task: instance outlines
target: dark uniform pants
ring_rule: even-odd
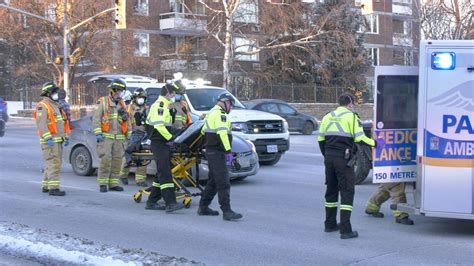
[[[209,171],[209,178],[206,187],[202,193],[200,203],[200,207],[206,207],[210,205],[217,192],[219,203],[223,212],[231,211],[230,202],[230,180],[226,163],[225,151],[206,150],[206,156],[208,161]]]
[[[148,202],[151,203],[156,203],[162,196],[165,201],[166,205],[169,205],[177,202],[176,199],[174,185],[171,172],[171,153],[170,146],[166,145],[164,141],[151,141],[151,147],[157,168],[157,174],[154,179],[150,196],[149,195]]]
[[[326,202],[325,205],[326,213],[325,228],[334,228],[337,224],[336,218],[337,216],[338,196],[341,195],[340,208],[340,233],[343,234],[352,232],[352,229],[350,219],[354,197],[355,185],[354,178],[355,180],[355,175],[353,167],[346,166],[347,160],[342,157],[332,156],[327,155],[324,160],[325,165],[326,183],[327,187],[325,197]]]

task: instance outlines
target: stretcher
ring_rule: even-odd
[[[197,166],[203,155],[202,149],[203,137],[200,132],[203,125],[203,121],[199,120],[190,125],[190,126],[178,134],[174,142],[175,143],[171,150],[171,171],[176,190],[176,199],[182,201],[186,208],[189,208],[193,197],[200,196],[203,189],[198,182],[193,179],[189,172],[194,167],[198,168]],[[150,141],[145,139],[140,146],[140,149],[132,153],[132,166],[142,166],[150,164],[154,158],[150,147]],[[151,192],[152,186],[145,189],[141,189],[133,195],[133,198],[136,203],[140,203],[144,195],[149,196]],[[192,187],[197,188],[198,192],[194,193],[189,190],[185,185],[185,183],[189,183]]]

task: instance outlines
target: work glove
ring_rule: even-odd
[[[376,141],[376,148],[380,148],[380,149],[385,147],[386,143],[384,139],[382,138],[378,138]]]
[[[98,143],[103,141],[104,139],[104,138],[103,134],[97,134],[96,136],[96,140]]]
[[[232,152],[228,152],[227,154],[226,152],[226,159],[227,165],[231,165],[231,164],[235,157],[234,156]]]
[[[70,143],[70,142],[69,138],[66,138],[64,142],[64,147],[67,147]]]
[[[165,143],[166,145],[171,147],[172,146],[174,145],[174,141],[169,141]]]
[[[51,147],[55,146],[54,145],[54,141],[52,139],[48,139],[47,141],[47,145]]]

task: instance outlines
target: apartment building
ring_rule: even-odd
[[[419,4],[419,0],[372,0],[373,13],[365,16],[368,22],[364,46],[367,48],[372,61],[372,66],[366,74],[366,78],[369,85],[369,89],[373,90],[374,84],[374,67],[378,65],[418,65],[418,52],[420,36],[420,29],[416,11]],[[354,4],[360,5],[361,1],[356,0]],[[373,95],[372,90],[367,95]]]

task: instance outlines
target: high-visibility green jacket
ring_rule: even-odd
[[[146,123],[154,128],[153,132],[150,138],[151,140],[168,141],[172,140],[173,136],[171,132],[172,120],[172,116],[170,112],[170,106],[171,102],[163,96],[159,96],[159,97],[152,105],[149,110]]]
[[[374,146],[376,145],[375,141],[365,136],[359,117],[350,110],[345,107],[340,106],[335,110],[325,115],[321,121],[318,141],[323,155],[344,156],[346,148],[353,152],[354,142],[363,142],[370,146]]]
[[[200,133],[206,136],[206,148],[228,152],[232,151],[231,150],[232,137],[231,130],[231,122],[227,114],[220,106],[216,105],[206,114],[204,125]]]

